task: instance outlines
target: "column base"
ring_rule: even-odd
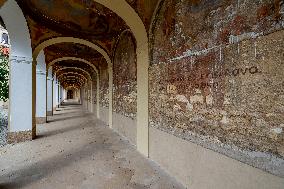
[[[7,143],[9,144],[13,144],[27,141],[31,141],[32,139],[32,131],[22,131],[18,132],[9,132],[7,135]]]
[[[47,116],[53,116],[53,111],[47,111]]]
[[[46,123],[46,117],[36,117],[36,124],[42,124]]]

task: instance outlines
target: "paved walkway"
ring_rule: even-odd
[[[20,189],[24,188],[35,189],[140,189],[144,188],[157,189],[183,188],[172,178],[165,173],[156,165],[142,156],[126,141],[103,124],[98,121],[90,114],[83,111],[79,105],[66,105],[58,109],[55,116],[49,118],[49,123],[38,126],[38,139],[33,141],[13,145],[9,145],[0,149],[0,189]]]

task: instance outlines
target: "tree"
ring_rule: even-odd
[[[9,57],[4,55],[0,53],[0,101],[2,101],[6,102],[8,100],[9,96]]]

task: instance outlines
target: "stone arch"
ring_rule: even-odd
[[[32,59],[32,54],[31,39],[28,26],[25,18],[21,9],[15,0],[9,0],[4,3],[4,4],[0,9],[0,15],[4,22],[7,30],[8,31],[11,45],[11,51],[12,57],[15,56],[20,57],[24,57],[30,60]]]
[[[108,8],[114,12],[125,21],[125,22],[129,27],[133,34],[136,40],[137,45],[136,49],[137,59],[137,150],[143,154],[149,157],[149,138],[148,101],[148,76],[149,58],[148,41],[148,37],[147,32],[143,23],[139,16],[132,7],[128,4],[126,0],[117,0],[115,4],[112,0],[94,0],[94,1],[103,5]]]
[[[32,54],[31,39],[27,22],[21,9],[15,0],[9,0],[4,3],[0,8],[0,15],[5,24],[7,30],[9,34],[11,48],[10,61],[9,65],[10,69],[9,82],[9,125],[9,132],[14,133],[22,131],[27,132],[26,134],[30,136],[30,130],[32,130],[32,138],[35,139],[36,129],[36,122],[35,118],[36,114],[36,66],[33,62],[32,58]],[[26,99],[23,102],[22,98],[18,98],[17,94],[21,94],[21,96]],[[22,77],[26,78],[26,83],[23,83]]]
[[[47,69],[56,63],[59,62],[67,60],[72,60],[81,62],[87,64],[93,68],[97,74],[99,73],[97,67],[95,66],[90,62],[84,59],[75,57],[61,57],[63,58],[58,58],[54,60],[49,63],[48,64]]]
[[[111,60],[109,56],[106,51],[99,46],[93,43],[83,39],[71,37],[57,37],[45,41],[40,44],[34,49],[33,53],[33,57],[36,58],[41,50],[51,45],[67,42],[80,44],[85,45],[99,52],[105,59],[108,65],[109,73],[109,126],[112,127],[112,94],[113,88],[112,90],[113,83],[112,64]],[[100,112],[98,108],[99,104],[99,101],[97,101],[97,112]],[[97,115],[99,119],[99,117],[101,116]]]
[[[77,76],[79,76],[83,77],[85,81],[88,81],[88,79],[82,74],[75,72],[65,72],[57,76],[57,79],[59,79],[63,76],[71,73]]]
[[[75,89],[79,90],[79,88],[72,86],[68,87],[67,86],[66,90],[72,89],[76,88]]]
[[[61,84],[65,84],[64,83],[71,80],[72,79],[76,78],[77,83],[81,85],[83,85],[84,84],[86,80],[84,78],[78,79],[78,75],[74,76],[73,74],[73,76],[67,75],[66,76],[62,76],[61,79]]]
[[[100,82],[99,71],[97,67],[90,62],[84,59],[76,57],[61,57],[63,58],[58,58],[54,60],[49,63],[48,62],[47,71],[48,69],[48,68],[52,66],[56,63],[67,60],[72,60],[81,62],[86,64],[92,67],[95,71],[97,75],[97,79],[96,94],[96,100],[97,102],[96,107],[97,117],[99,120],[100,116],[100,106],[99,102],[100,98],[100,91],[99,93],[100,87]]]
[[[64,70],[68,69],[72,69],[79,70],[87,74],[88,75],[88,79],[91,81],[92,81],[92,78],[89,72],[88,72],[83,69],[75,67],[66,67],[58,69],[55,73],[56,76],[58,72]],[[72,72],[75,73],[77,72]],[[60,76],[59,74],[58,77]]]
[[[88,81],[92,82],[92,78],[89,72],[88,72],[83,69],[75,67],[66,67],[58,69],[55,73],[56,76],[58,72],[66,69],[72,69],[79,70],[85,73],[86,75],[87,73],[88,78],[86,78],[88,83]],[[91,85],[90,92],[91,90],[90,96],[91,94],[90,98],[93,99],[93,96],[92,89],[93,91],[92,87],[92,83]],[[91,107],[90,111],[93,112],[93,101],[91,101]],[[73,72],[70,71],[66,73],[73,73],[73,74],[77,72]],[[60,77],[60,75],[65,74],[63,73],[57,76]]]
[[[119,35],[117,39],[113,48],[112,57],[112,61],[114,61],[115,54],[117,47],[117,46],[119,43],[119,42],[124,34],[128,32],[130,32],[132,35],[133,37],[133,35],[130,29],[126,29],[122,31]]]

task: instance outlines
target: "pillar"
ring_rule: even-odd
[[[36,74],[37,63],[36,60],[33,60],[32,65],[32,94],[31,92],[32,96],[32,139],[35,139],[36,137],[36,99],[37,89],[36,82],[37,84],[36,79],[37,79]]]
[[[97,119],[100,119],[100,77],[98,72],[97,74],[97,78],[96,93],[97,93],[96,98],[97,98],[96,101],[97,105],[96,103],[97,108],[96,106],[97,115]]]
[[[112,120],[113,109],[113,70],[112,66],[114,65],[110,64],[112,65],[108,65],[109,79],[109,127],[112,128],[113,124],[112,125],[113,119]]]
[[[65,101],[65,91],[63,87],[61,85],[61,90],[60,94],[61,94],[60,98],[61,98],[60,104],[63,103],[64,99]]]
[[[9,97],[9,124],[8,143],[23,142],[21,141],[31,140],[33,137],[32,129],[33,131],[33,120],[35,107],[32,106],[35,105],[35,82],[36,68],[35,70],[36,65],[32,66],[35,64],[30,57],[26,57],[12,56],[10,59],[10,64]]]
[[[47,87],[46,91],[47,95],[46,96],[47,99],[46,100],[47,105],[46,108],[47,116],[52,116],[53,114],[53,86],[52,71],[52,67],[50,67],[47,72],[46,85],[46,89]]]
[[[91,108],[90,112],[93,113],[94,112],[93,109],[94,104],[92,103],[94,102],[93,97],[93,82],[91,79],[90,84],[90,102]]]
[[[60,83],[61,82],[57,81],[57,105],[58,109],[60,107],[61,97],[60,99],[61,93],[61,88]]]
[[[36,71],[36,113],[36,122],[37,124],[41,124],[46,123],[46,69],[45,56],[43,52],[43,50],[39,55],[36,62],[37,62]]]
[[[53,112],[56,111],[57,104],[58,102],[58,84],[56,76],[54,76],[53,79]]]

